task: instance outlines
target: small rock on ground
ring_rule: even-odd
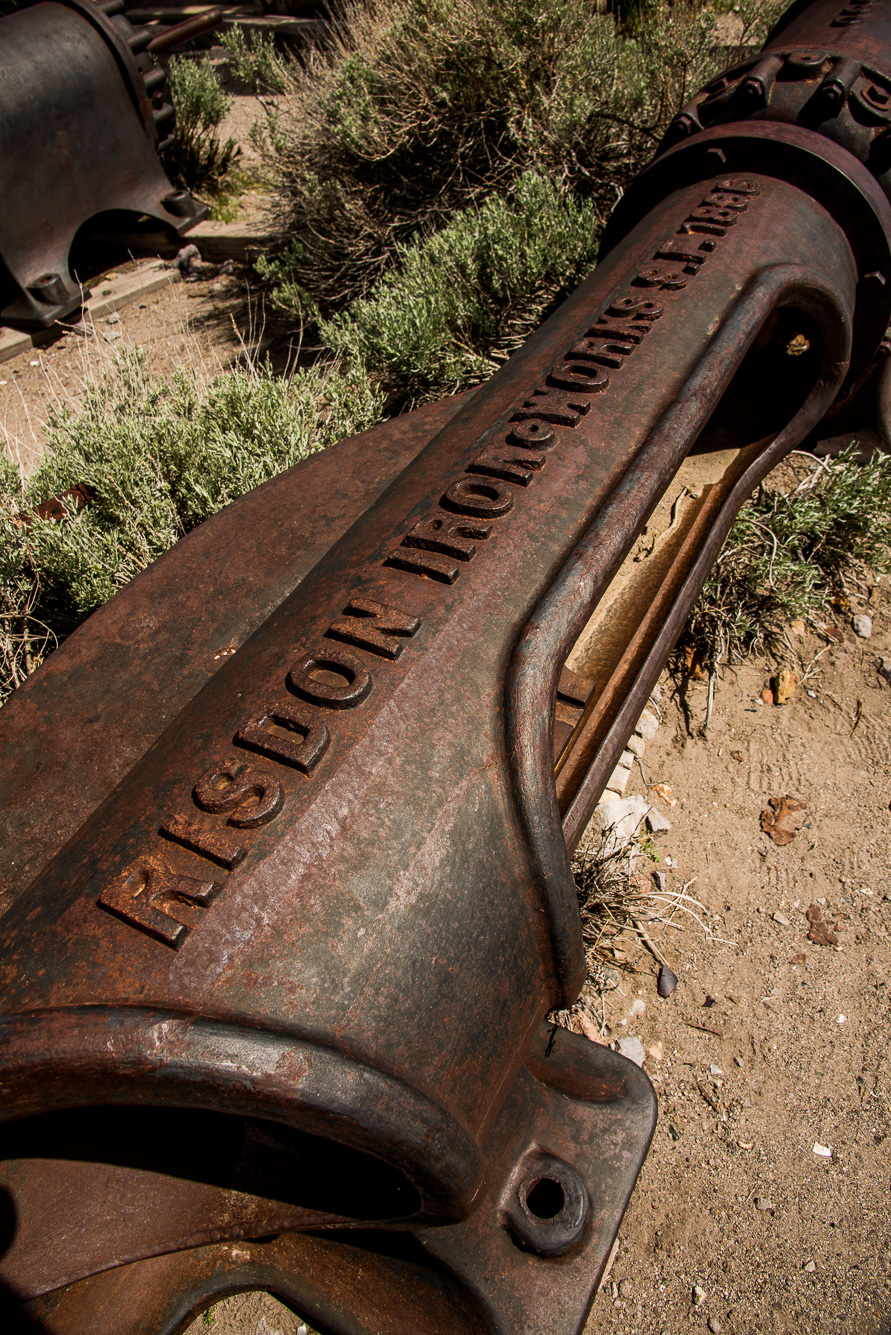
[[[666,964],[660,967],[657,984],[657,991],[659,996],[664,999],[670,997],[678,983],[678,979],[676,975]]]
[[[655,715],[647,710],[645,710],[640,717],[635,731],[646,740],[652,740],[657,734],[659,727],[659,721]]]
[[[646,816],[646,821],[649,831],[654,834],[668,832],[671,828],[671,823],[659,812],[654,807],[650,807]]]
[[[596,815],[603,830],[611,832],[608,844],[609,849],[623,847],[634,838],[644,821],[650,808],[649,804],[641,795],[602,803],[596,809]]]
[[[852,619],[852,627],[859,638],[867,639],[871,637],[873,627],[871,617],[867,614],[861,613],[856,615]]]
[[[636,1036],[631,1035],[618,1039],[617,1051],[623,1056],[629,1059],[639,1066],[643,1066],[646,1054],[642,1041]]]

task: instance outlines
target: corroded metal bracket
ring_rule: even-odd
[[[79,232],[101,219],[108,234],[131,227],[134,217],[153,217],[172,237],[181,234],[207,214],[185,190],[175,190],[162,169],[157,150],[172,130],[174,118],[164,71],[147,51],[150,31],[133,28],[123,15],[123,0],[44,0],[0,19],[0,122],[3,126],[0,173],[0,324],[43,329],[80,306],[85,291],[69,267],[69,252]]]
[[[42,1201],[49,1207],[4,1258],[4,1280],[11,1289],[32,1295],[23,1310],[44,1329],[81,1335],[108,1329],[108,1313],[117,1312],[115,1329],[133,1335],[174,1335],[202,1303],[238,1288],[271,1288],[320,1328],[365,1335],[384,1330],[394,1335],[512,1334],[527,1328],[574,1335],[585,1316],[655,1125],[655,1099],[646,1076],[630,1062],[565,1031],[546,1025],[535,1042],[486,1142],[487,1173],[474,1211],[464,1223],[444,1227],[382,1232],[368,1227],[294,1233],[296,1208],[285,1200],[249,1195],[250,1148],[227,1153],[212,1119],[176,1114],[154,1127],[157,1133],[204,1144],[191,1174],[216,1180],[194,1185],[172,1210],[169,1155],[155,1151],[157,1170],[125,1168],[110,1155],[104,1176],[66,1158],[25,1159],[2,1166],[2,1184],[16,1209]],[[86,1236],[74,1224],[87,1192],[105,1223]],[[314,1149],[293,1144],[293,1168],[305,1178]],[[96,1259],[113,1245],[122,1263],[96,1272]],[[44,1126],[39,1133],[44,1155],[52,1153],[52,1132]],[[554,1303],[553,1264],[558,1263],[560,1303]],[[131,1128],[151,1131],[151,1119],[143,1116]],[[95,1127],[94,1154],[107,1130]],[[170,1231],[175,1212],[182,1231],[178,1239]],[[127,1247],[146,1260],[127,1263]],[[60,1287],[62,1257],[70,1282]],[[228,1171],[241,1190],[220,1181]],[[223,1240],[212,1240],[214,1222]]]
[[[11,834],[0,855],[4,899],[0,1079],[5,1188],[14,1220],[0,1274],[22,1317],[57,1335],[176,1331],[214,1295],[262,1283],[330,1332],[579,1331],[652,1130],[653,1100],[645,1075],[599,1047],[546,1026],[547,1012],[576,998],[585,968],[569,858],[739,506],[766,471],[817,427],[842,386],[864,372],[889,321],[891,208],[866,164],[809,128],[761,123],[708,128],[664,153],[623,200],[597,271],[484,387],[344,442],[259,489],[191,534],[75,633],[0,714],[0,793]],[[646,523],[690,470],[700,472],[699,501],[639,577],[625,563]]]

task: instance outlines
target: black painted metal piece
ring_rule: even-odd
[[[6,1119],[1,1180],[16,1221],[0,1271],[21,1318],[54,1335],[173,1335],[214,1296],[253,1284],[269,1288],[334,1335],[462,1335],[466,1331],[579,1333],[651,1134],[655,1103],[645,1075],[618,1056],[545,1023],[549,1010],[576,997],[585,966],[568,853],[577,841],[739,506],[766,471],[817,427],[847,378],[865,374],[889,320],[891,208],[871,169],[831,136],[754,116],[708,128],[663,153],[621,203],[599,268],[487,385],[346,442],[259,489],[188,537],[78,630],[0,713],[0,793],[12,836],[0,854],[5,913],[0,971],[0,1118]],[[609,677],[585,686],[564,672],[565,658],[692,449],[731,457],[646,605],[639,606]],[[771,46],[740,82],[742,106],[768,107],[784,71]]]
[[[156,219],[171,237],[180,235],[207,213],[186,191],[174,190],[161,165],[157,151],[171,133],[175,120],[164,73],[146,49],[151,33],[131,27],[116,0],[100,5],[91,0],[46,0],[0,19],[0,123],[3,127],[0,170],[0,323],[25,328],[44,328],[78,308],[86,293],[69,268],[69,254],[78,234],[101,218],[105,234],[132,229],[134,216]]]

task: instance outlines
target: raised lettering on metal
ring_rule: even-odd
[[[250,768],[241,760],[235,759],[212,767],[196,784],[193,793],[196,803],[203,809],[214,814],[229,813],[228,824],[238,828],[251,829],[264,825],[274,818],[282,808],[284,798],[282,786],[270,773]]]
[[[514,501],[509,491],[497,480],[487,481],[463,478],[451,485],[444,494],[441,502],[446,508],[475,517],[486,518],[500,517],[505,514],[512,508]]]
[[[405,647],[405,640],[413,636],[421,626],[419,619],[392,607],[367,598],[355,598],[344,608],[344,615],[333,622],[326,632],[326,636],[364,649],[388,660],[397,660]]]
[[[306,774],[314,770],[329,746],[330,736],[326,724],[308,709],[288,698],[268,707],[249,721],[236,733],[236,742],[262,753],[277,761],[293,767]]]
[[[175,814],[168,817],[158,831],[166,838],[229,870],[242,860],[248,850],[223,831],[208,827],[190,818]]]
[[[322,649],[317,653],[304,656],[293,665],[288,675],[288,684],[295,693],[315,704],[334,710],[348,709],[358,706],[372,690],[372,677],[359,659],[347,650],[332,650]]]
[[[202,881],[173,872],[156,858],[147,858],[144,862],[123,872],[100,895],[97,902],[101,907],[127,923],[172,948],[179,948],[190,929],[178,916],[177,906],[185,904],[205,907],[221,889],[221,882]]]

